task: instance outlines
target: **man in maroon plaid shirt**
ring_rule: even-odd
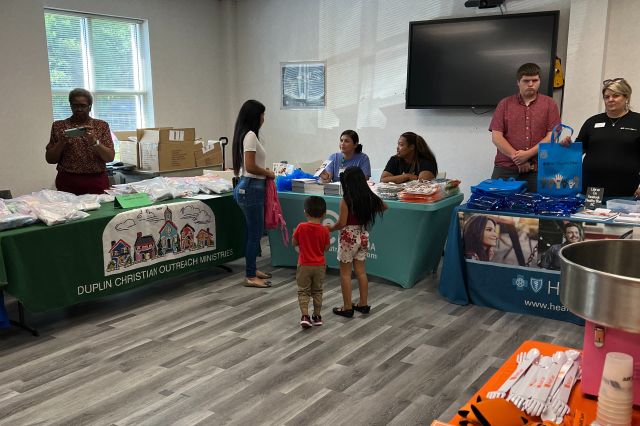
[[[551,97],[538,93],[540,85],[540,67],[533,63],[528,63],[521,66],[517,72],[517,79],[518,93],[501,100],[497,106],[492,118],[489,129],[492,133],[492,141],[497,149],[491,178],[513,178],[527,181],[527,191],[536,192],[538,143],[550,141],[552,131],[560,122],[560,116],[558,108],[555,102]]]

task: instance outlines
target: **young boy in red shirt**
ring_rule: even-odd
[[[293,246],[299,248],[299,256],[296,275],[298,290],[298,300],[302,316],[300,322],[301,328],[309,328],[313,325],[318,326],[323,325],[321,313],[323,286],[326,272],[326,263],[324,254],[330,246],[330,236],[328,228],[321,223],[326,211],[326,204],[323,198],[316,196],[312,196],[305,199],[304,210],[307,222],[299,223],[293,234]],[[313,301],[313,315],[309,317],[308,305],[311,297]]]

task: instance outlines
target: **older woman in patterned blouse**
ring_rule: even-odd
[[[72,113],[71,117],[64,120],[55,121],[52,125],[50,140],[46,148],[46,161],[50,164],[57,164],[56,188],[61,191],[71,192],[77,195],[92,193],[93,194],[102,194],[109,186],[105,163],[113,161],[115,153],[109,125],[104,121],[92,118],[89,114],[92,106],[93,98],[90,92],[84,89],[76,88],[69,93],[69,101]],[[66,130],[80,128],[81,135],[66,135]]]

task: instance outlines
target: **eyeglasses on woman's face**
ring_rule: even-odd
[[[77,103],[74,103],[70,104],[72,110],[87,110],[91,108],[91,105],[89,104]]]
[[[602,84],[606,87],[607,86],[611,84],[619,82],[624,81],[624,78],[616,78],[612,79],[608,79],[604,80]]]

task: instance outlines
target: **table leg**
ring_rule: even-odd
[[[30,332],[34,336],[39,336],[39,333],[37,329],[30,327],[26,321],[26,318],[23,304],[18,300],[18,315],[19,319],[18,321],[10,320],[11,324],[18,327]]]

